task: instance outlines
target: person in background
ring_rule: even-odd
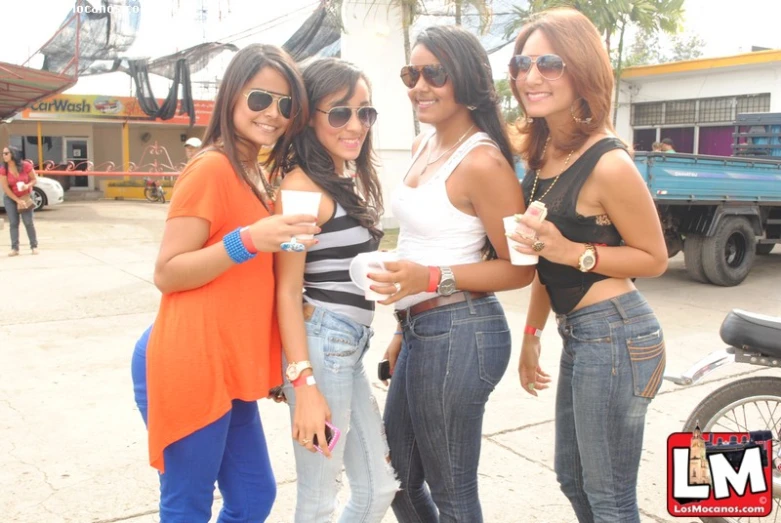
[[[280,189],[321,193],[318,220],[323,241],[305,253],[280,253],[276,255],[277,305],[285,359],[287,363],[284,391],[290,408],[297,476],[296,523],[326,523],[337,519],[333,513],[343,467],[350,482],[350,497],[337,520],[346,523],[380,523],[398,490],[398,481],[387,462],[389,453],[382,420],[363,363],[373,332],[371,328],[375,305],[349,277],[349,265],[358,254],[377,250],[381,237],[382,194],[374,160],[371,129],[378,115],[371,103],[370,83],[364,73],[349,63],[332,57],[312,62],[302,71],[311,112],[310,125],[294,139],[294,168],[284,176]],[[331,453],[324,444],[319,445],[330,459],[313,452],[313,439],[324,442],[326,419],[343,434]]]
[[[660,142],[653,142],[652,147],[652,152],[659,152],[663,151],[662,143]]]
[[[185,152],[186,156],[186,160],[189,162],[197,153],[202,147],[202,141],[196,137],[192,137],[187,139],[184,145]]]
[[[673,140],[670,138],[664,138],[661,142],[661,151],[664,152],[672,153],[676,153]]]
[[[637,484],[647,409],[660,388],[665,365],[664,333],[651,307],[634,285],[632,277],[657,277],[667,268],[667,250],[654,202],[624,143],[617,138],[610,119],[614,72],[597,30],[588,18],[572,8],[546,10],[528,20],[518,35],[509,68],[512,91],[525,116],[521,154],[529,167],[521,185],[527,206],[538,200],[548,207],[547,219],[541,223],[526,216],[519,220],[536,234],[514,235],[520,253],[540,255],[531,292],[519,366],[522,388],[536,397],[549,382],[539,364],[540,336],[552,309],[563,341],[556,396],[555,469],[560,486],[581,523],[639,523]]]
[[[8,216],[11,241],[11,250],[8,255],[13,257],[19,255],[20,246],[19,241],[19,230],[20,218],[24,224],[33,256],[38,254],[38,241],[33,219],[35,205],[31,197],[32,189],[37,182],[37,176],[32,162],[23,158],[20,150],[16,147],[8,146],[2,149],[2,163],[0,167],[0,185],[3,191],[3,200],[5,211]]]
[[[160,472],[160,523],[207,523],[210,519],[216,481],[224,500],[219,522],[264,522],[270,511],[277,492],[257,403],[282,382],[280,339],[275,308],[275,284],[272,253],[287,248],[308,248],[317,240],[293,241],[292,237],[319,232],[313,215],[273,216],[273,180],[266,180],[256,160],[260,147],[273,145],[269,173],[286,161],[292,139],[308,122],[308,106],[300,71],[287,53],[274,46],[253,44],[239,51],[227,66],[204,139],[205,148],[189,162],[177,181],[155,267],[154,281],[162,296],[157,317],[136,345],[131,366],[136,402],[148,429],[149,463]]]

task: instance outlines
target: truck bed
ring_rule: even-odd
[[[731,202],[763,202],[781,204],[781,161],[737,158],[676,153],[656,153],[636,152],[634,161],[645,180],[654,199],[659,203],[689,202],[694,203]]]

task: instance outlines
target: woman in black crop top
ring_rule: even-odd
[[[563,492],[567,495],[580,522],[639,522],[636,488],[647,406],[660,387],[665,364],[663,333],[653,312],[632,282],[634,277],[656,277],[666,270],[667,256],[662,231],[652,198],[625,147],[610,124],[613,72],[597,31],[586,17],[572,9],[556,9],[541,13],[521,29],[510,65],[513,93],[526,115],[521,153],[529,168],[522,185],[526,204],[539,200],[548,207],[548,219],[540,225],[520,220],[536,231],[536,237],[512,236],[521,243],[520,252],[539,255],[538,275],[533,284],[519,368],[523,388],[533,395],[548,387],[549,377],[539,368],[540,333],[553,309],[564,344],[557,381],[555,470]]]

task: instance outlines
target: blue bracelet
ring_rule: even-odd
[[[237,228],[223,237],[223,244],[229,256],[235,264],[239,264],[254,258],[256,255],[249,252],[244,245],[240,237],[240,232],[241,228]]]
[[[403,335],[403,331],[397,331],[393,334],[396,335]]]

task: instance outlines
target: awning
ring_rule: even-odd
[[[59,93],[76,84],[78,77],[57,74],[27,67],[0,62],[0,119],[6,119],[21,111],[33,103]]]

